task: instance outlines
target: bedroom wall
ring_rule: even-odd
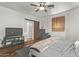
[[[45,16],[41,18],[40,23],[41,21],[41,28],[42,28],[46,29],[46,33],[47,32],[52,36],[56,36],[61,38],[62,39],[79,39],[79,26],[78,28],[79,22],[79,8],[76,8],[65,12],[54,15]],[[52,29],[52,20],[50,20],[54,17],[58,17],[59,16],[65,16],[65,31],[63,32],[53,32]]]
[[[71,10],[68,14],[68,20],[69,24],[68,24],[66,36],[70,39],[74,39],[77,40],[75,39],[79,40],[79,6],[78,8]]]
[[[5,35],[5,28],[8,27],[13,27],[17,28],[15,27],[22,28],[23,28],[23,32],[24,30],[23,35],[26,35],[24,33],[28,32],[27,31],[27,22],[26,24],[27,21],[23,19],[27,18],[32,20],[36,20],[36,18],[34,16],[27,14],[15,11],[11,9],[10,9],[0,6],[0,39],[4,39],[3,38]]]
[[[62,38],[60,39],[65,39],[66,33],[66,29],[65,31],[65,32],[53,32],[52,29],[52,18],[54,17],[63,16],[64,14],[65,18],[66,19],[67,19],[67,14],[66,15],[67,11],[66,13],[62,13],[54,15],[50,15],[45,17],[42,17],[40,21],[41,25],[41,28],[46,29],[46,32],[50,34],[52,36],[56,36]],[[65,19],[65,24],[67,23],[67,20],[66,21]],[[65,30],[67,26],[66,24],[65,26]]]

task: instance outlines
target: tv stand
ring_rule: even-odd
[[[24,43],[24,37],[22,36],[8,36],[10,37],[5,37],[2,43],[3,47],[8,47],[20,44]]]

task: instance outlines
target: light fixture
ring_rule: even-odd
[[[45,8],[43,7],[38,8],[41,10],[45,10]]]

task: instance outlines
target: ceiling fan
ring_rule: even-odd
[[[39,10],[43,10],[43,11],[47,12],[47,8],[51,7],[54,8],[54,7],[53,3],[52,5],[46,5],[46,2],[41,2],[37,5],[35,4],[31,4],[29,5],[37,7],[35,11],[38,12]]]

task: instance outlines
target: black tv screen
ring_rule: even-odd
[[[6,28],[5,31],[5,36],[22,36],[23,34],[23,29],[21,28]]]

